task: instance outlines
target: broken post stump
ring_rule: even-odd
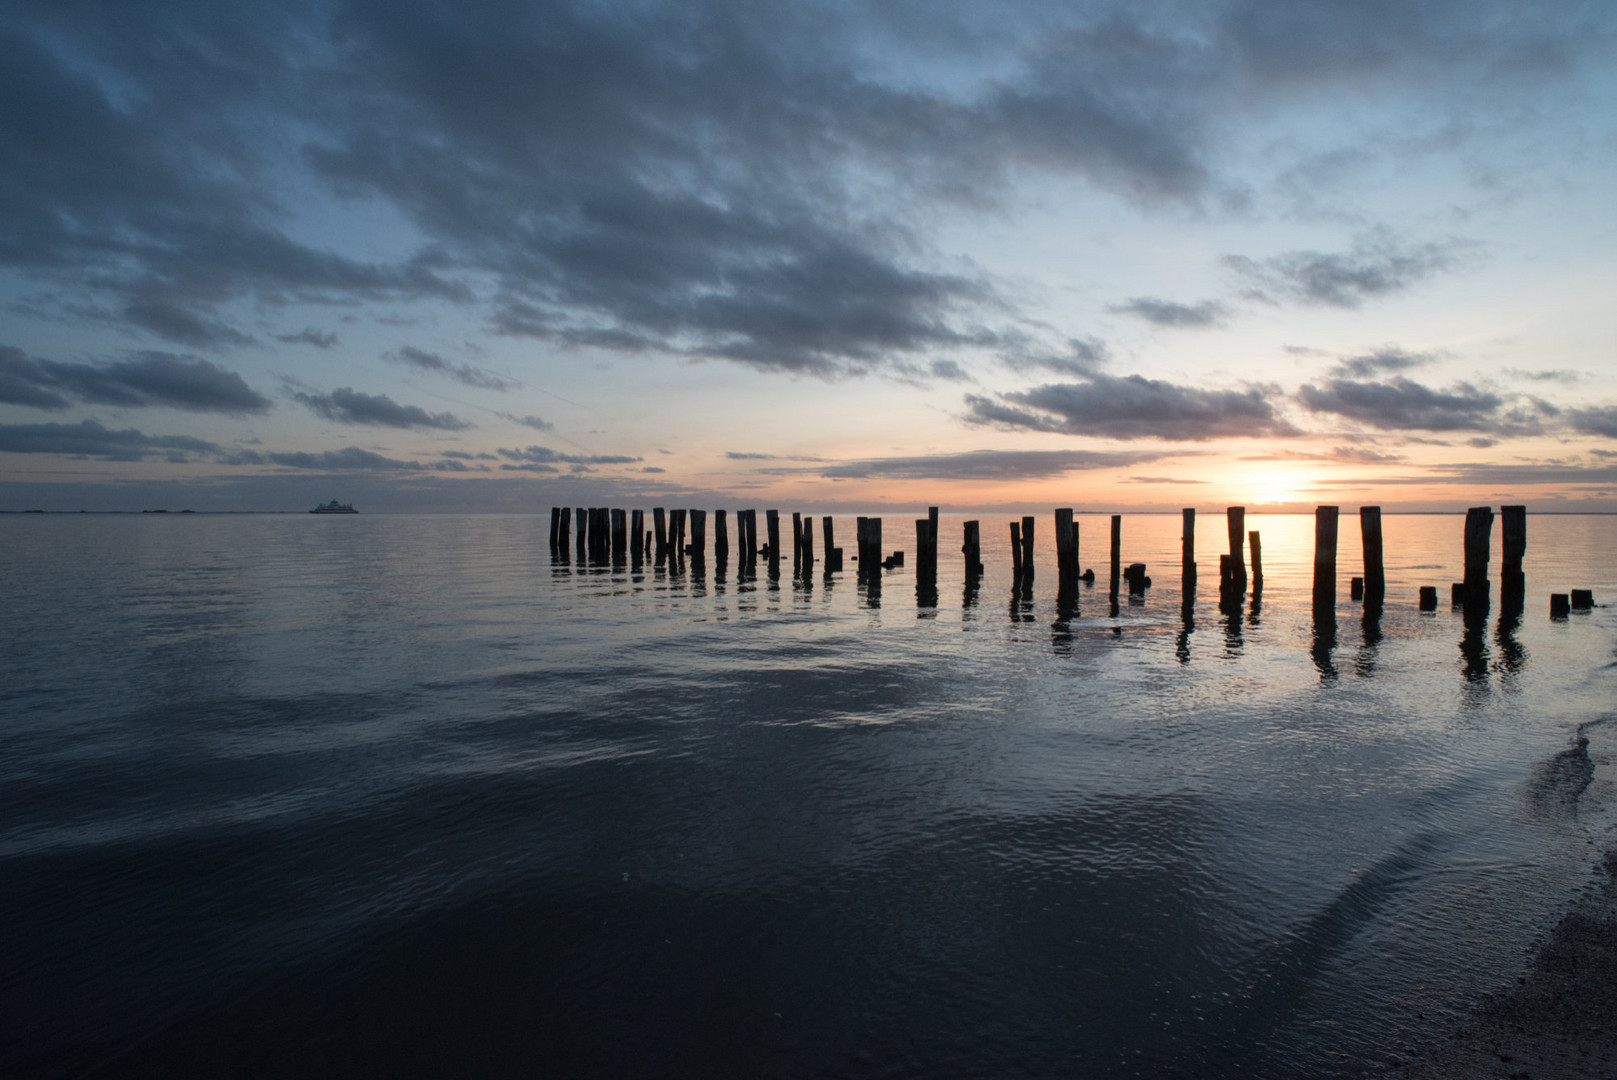
[[[1593,609],[1592,590],[1586,589],[1572,589],[1570,593],[1570,607],[1574,610],[1588,610]]]
[[[1467,604],[1486,609],[1489,596],[1488,569],[1493,512],[1491,506],[1469,508],[1466,515],[1464,538],[1464,581]]]
[[[1248,533],[1251,561],[1252,586],[1254,595],[1261,593],[1263,588],[1263,577],[1261,555],[1261,540],[1259,531],[1253,530]]]
[[[1555,593],[1550,595],[1550,618],[1555,619],[1560,618],[1564,619],[1568,616],[1570,607],[1570,598],[1568,594],[1562,593]]]
[[[1437,590],[1435,586],[1421,586],[1419,590],[1419,611],[1435,611],[1437,607]]]
[[[1121,527],[1122,515],[1113,514],[1111,518],[1111,536],[1109,594],[1114,602],[1119,594],[1121,570]]]

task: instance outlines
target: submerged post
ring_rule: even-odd
[[[1467,510],[1464,537],[1464,573],[1465,601],[1468,606],[1487,607],[1489,595],[1488,566],[1493,513],[1491,507],[1474,507]]]
[[[1254,596],[1261,592],[1263,587],[1263,577],[1261,557],[1261,546],[1260,531],[1253,530],[1248,533],[1251,556],[1252,584]]]
[[[1337,556],[1339,510],[1338,506],[1319,506],[1316,510],[1316,528],[1313,582],[1313,599],[1316,607],[1334,609],[1335,605],[1334,590]]]
[[[1232,588],[1239,587],[1240,591],[1245,592],[1247,576],[1243,554],[1245,533],[1244,524],[1245,508],[1240,506],[1227,507],[1227,526],[1230,558],[1229,571],[1229,580]]]
[[[1385,595],[1385,582],[1381,514],[1380,506],[1360,506],[1361,536],[1363,555],[1363,598],[1366,606],[1379,606]]]
[[[1194,508],[1183,508],[1182,513],[1182,590],[1188,594],[1194,591],[1197,575],[1195,559],[1195,516],[1196,512]]]

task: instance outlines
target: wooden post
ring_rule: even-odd
[[[1366,605],[1379,605],[1385,596],[1385,581],[1381,513],[1380,506],[1360,506],[1360,515],[1364,573],[1363,596]]]
[[[1243,555],[1245,533],[1244,524],[1245,508],[1240,506],[1227,507],[1227,526],[1229,542],[1230,564],[1230,579],[1232,587],[1239,586],[1241,592],[1245,591],[1247,576]]]
[[[1589,610],[1593,609],[1592,589],[1572,589],[1569,594],[1570,600],[1570,606],[1572,610]]]
[[[1313,594],[1316,607],[1334,609],[1335,605],[1334,591],[1337,557],[1339,506],[1319,506],[1316,510],[1316,528],[1313,585]]]
[[[840,550],[834,546],[834,537],[833,520],[831,515],[823,515],[822,520],[823,543],[825,554],[825,570],[827,574],[842,571]]]
[[[671,509],[670,514],[670,545],[676,561],[683,561],[685,556],[686,524],[686,511],[682,509]]]
[[[1354,601],[1361,601],[1364,597],[1364,578],[1360,576],[1355,576],[1350,578],[1350,599]]]
[[[1059,508],[1054,511],[1058,564],[1058,591],[1076,590],[1077,572],[1075,565],[1075,543],[1073,510],[1069,508]]]
[[[1570,596],[1566,593],[1556,593],[1550,595],[1550,618],[1555,619],[1564,619],[1568,617],[1570,609]]]
[[[655,546],[655,558],[660,563],[666,556],[668,540],[665,508],[659,507],[653,507],[653,515]]]
[[[882,549],[883,545],[882,532],[882,519],[878,517],[867,518],[867,527],[869,539],[869,558],[868,562],[871,581],[879,583],[881,578]]]
[[[627,512],[623,509],[615,508],[611,510],[612,557],[614,562],[622,562],[627,559],[628,547]]]
[[[1249,544],[1251,555],[1251,572],[1252,588],[1255,596],[1263,590],[1263,577],[1261,557],[1261,540],[1259,531],[1253,530],[1248,533]]]
[[[1187,593],[1193,593],[1197,577],[1195,558],[1195,516],[1196,512],[1194,508],[1183,508],[1182,513],[1182,590]]]
[[[579,507],[577,511],[577,558],[582,563],[588,558],[588,539],[589,521],[587,508]]]
[[[802,557],[801,552],[803,540],[802,536],[803,522],[801,512],[792,512],[793,549],[792,558],[794,576],[800,576]]]
[[[768,561],[769,573],[771,577],[779,577],[780,541],[779,514],[778,510],[772,509],[766,509],[766,521],[769,555]]]
[[[560,507],[553,506],[551,509],[549,541],[550,547],[553,551],[557,548],[560,519]]]
[[[1487,606],[1489,592],[1488,569],[1493,512],[1490,507],[1474,507],[1467,510],[1464,537],[1464,581],[1467,605]]]
[[[1013,562],[1013,576],[1020,578],[1023,572],[1023,548],[1021,534],[1021,524],[1013,520],[1010,524],[1011,547]]]
[[[1502,557],[1502,580],[1501,599],[1503,604],[1519,612],[1525,598],[1525,581],[1522,564],[1525,552],[1526,538],[1525,505],[1509,505],[1501,507]]]
[[[706,510],[693,509],[688,512],[691,525],[690,533],[691,537],[692,555],[694,561],[701,561],[705,558],[706,542]]]
[[[973,520],[964,523],[964,534],[962,551],[964,555],[965,575],[968,581],[981,573],[983,569],[981,561],[980,540],[980,522]]]
[[[571,544],[571,507],[561,507],[560,512],[559,540],[558,549],[562,555],[568,554]]]
[[[636,562],[640,561],[644,556],[643,542],[644,532],[644,511],[640,509],[633,509],[630,513],[628,542],[630,547],[631,559]]]
[[[806,581],[811,579],[814,557],[813,519],[811,515],[803,520],[799,547],[803,562],[800,576]]]
[[[1419,591],[1419,611],[1435,611],[1437,607],[1437,590],[1435,586],[1420,586]]]
[[[1035,518],[1031,516],[1023,516],[1021,535],[1023,572],[1026,577],[1031,578],[1034,572],[1034,557],[1035,553],[1034,534],[1034,526]]]
[[[1111,538],[1110,561],[1109,594],[1113,602],[1118,598],[1121,572],[1121,528],[1122,516],[1114,513],[1111,517]]]
[[[917,549],[916,564],[916,579],[918,588],[924,588],[929,580],[927,574],[926,550],[930,535],[930,521],[925,518],[915,519]],[[931,580],[935,580],[935,573]]]
[[[714,552],[716,562],[724,562],[728,560],[729,546],[727,513],[726,509],[715,509],[714,514],[714,525],[715,529]]]

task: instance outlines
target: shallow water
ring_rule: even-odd
[[[850,571],[807,587],[719,569],[596,568],[551,559],[547,517],[0,516],[0,928],[0,1074],[213,1072],[633,1076],[1322,1076],[1371,1072],[1445,1033],[1461,1009],[1513,979],[1533,944],[1586,885],[1614,824],[1613,608],[1549,620],[1547,594],[1578,586],[1617,596],[1617,517],[1530,517],[1525,614],[1512,632],[1498,610],[1470,634],[1446,596],[1460,572],[1460,517],[1386,517],[1387,605],[1368,627],[1345,584],[1360,560],[1353,521],[1344,518],[1335,627],[1311,616],[1312,517],[1249,516],[1263,538],[1265,592],[1221,613],[1216,583],[1223,516],[1198,521],[1201,584],[1187,620],[1180,598],[1178,516],[1126,516],[1122,560],[1147,562],[1155,582],[1143,603],[1107,603],[1107,518],[1081,514],[1081,556],[1102,581],[1060,613],[1047,512],[1032,592],[1012,592],[1007,519],[983,519],[985,579],[974,592],[960,580],[960,519],[943,518],[938,597],[917,603],[910,518],[886,518],[887,549],[910,548],[912,569],[887,571],[877,594],[855,582],[852,518],[835,520]],[[1418,585],[1439,586],[1440,611],[1416,611]]]

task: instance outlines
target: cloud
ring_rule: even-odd
[[[1110,362],[1110,353],[1105,341],[1089,336],[1068,338],[1066,351],[1062,353],[1050,353],[1037,350],[1016,350],[1005,353],[1003,360],[1006,366],[1016,371],[1027,371],[1041,369],[1086,378]]]
[[[242,415],[269,412],[272,402],[249,387],[240,375],[199,358],[154,351],[141,352],[126,360],[95,364],[69,363],[29,358],[18,348],[0,345],[0,401],[48,409],[64,409],[70,400],[123,407],[167,406],[189,411]]]
[[[561,463],[586,466],[600,464],[631,464],[643,461],[643,457],[620,455],[583,455],[562,453],[547,447],[531,445],[520,449],[497,448],[497,453],[508,460],[529,465],[539,464],[550,465]]]
[[[338,334],[331,332],[323,331],[310,327],[299,332],[276,336],[276,340],[288,344],[306,344],[324,350],[329,350],[335,347],[339,342]]]
[[[1123,478],[1124,482],[1146,484],[1198,485],[1207,483],[1208,481],[1154,476],[1131,476]]]
[[[1297,430],[1279,414],[1270,399],[1271,393],[1265,389],[1215,390],[1182,386],[1137,375],[1114,376],[1093,373],[1085,382],[1052,384],[1000,395],[999,400],[968,394],[966,421],[1009,429],[1023,429],[1119,439],[1151,438],[1179,441],[1198,441],[1226,437],[1256,437],[1298,434]]]
[[[272,465],[297,469],[340,471],[419,471],[426,467],[419,462],[397,460],[359,447],[348,447],[337,450],[318,452],[276,452],[238,451],[224,455],[220,459],[223,463],[233,465]]]
[[[1137,316],[1155,325],[1173,328],[1205,328],[1219,325],[1227,311],[1223,304],[1210,300],[1190,305],[1149,297],[1134,297],[1122,304],[1110,306],[1109,311]]]
[[[17,453],[45,453],[119,461],[133,461],[159,456],[174,460],[187,460],[193,455],[210,455],[218,449],[213,443],[187,436],[148,435],[136,429],[109,429],[96,421],[87,419],[76,424],[47,423],[37,424],[0,425],[0,452]]]
[[[1379,232],[1359,237],[1348,252],[1291,251],[1260,260],[1238,255],[1225,256],[1224,264],[1249,281],[1263,298],[1272,293],[1311,304],[1353,309],[1370,300],[1400,293],[1456,265],[1477,246],[1461,240],[1408,245]]]
[[[384,354],[384,359],[423,371],[446,376],[465,385],[478,388],[505,391],[516,388],[517,383],[467,363],[454,364],[438,354],[412,346],[404,346],[396,351]]]
[[[448,412],[431,414],[416,406],[400,405],[385,395],[369,395],[344,386],[328,394],[293,391],[292,397],[322,417],[342,423],[407,428],[450,430],[463,430],[474,426]]]
[[[519,416],[509,413],[496,413],[503,419],[540,431],[551,431],[555,429],[555,424],[536,415]]]
[[[1346,378],[1330,378],[1318,384],[1304,384],[1297,392],[1297,400],[1311,412],[1335,414],[1381,430],[1458,431],[1473,430],[1502,435],[1532,434],[1543,430],[1545,419],[1556,414],[1556,407],[1535,399],[1511,399],[1462,381],[1441,392],[1398,375],[1385,382],[1358,381]]]
[[[792,470],[798,472],[811,472],[832,479],[859,479],[872,478],[983,481],[1007,481],[1058,476],[1070,473],[1125,467],[1157,459],[1164,455],[1146,452],[1108,452],[1073,450],[1022,451],[978,450],[964,453],[881,458],[839,463],[825,468]]]
[[[1532,370],[1516,368],[1505,368],[1502,373],[1508,376],[1533,381],[1544,381],[1561,383],[1571,385],[1582,381],[1587,377],[1587,373],[1569,369],[1554,369]]]
[[[1580,433],[1617,439],[1617,406],[1604,406],[1600,407],[1578,408],[1568,410],[1567,415],[1571,428]]]
[[[1374,352],[1342,359],[1337,366],[1340,373],[1357,378],[1371,377],[1383,372],[1392,372],[1408,370],[1430,364],[1437,358],[1432,354],[1410,353],[1395,347],[1389,346]]]
[[[994,210],[1016,197],[1026,178],[1106,194],[1137,207],[1191,214],[1240,204],[1262,156],[1242,153],[1278,112],[1382,99],[1491,139],[1496,130],[1467,122],[1499,99],[1526,115],[1608,64],[1609,16],[1596,7],[1525,8],[1508,4],[1296,5],[1248,2],[1191,6],[1167,18],[1134,4],[1017,7],[986,19],[976,4],[829,6],[767,2],[466,4],[452,19],[422,0],[352,0],[343,4],[149,5],[23,4],[0,26],[0,159],[6,161],[0,266],[38,290],[30,302],[72,323],[92,318],[195,349],[230,349],[252,340],[240,325],[259,306],[380,303],[473,305],[494,330],[558,343],[726,360],[765,370],[833,376],[937,358],[994,338],[984,320],[1014,321],[1014,298],[979,270],[929,249],[927,228],[944,212]],[[1337,255],[1298,251],[1251,265],[1303,298],[1348,306],[1417,281],[1448,258],[1442,250],[1373,247]],[[371,206],[398,223],[399,245],[354,242],[340,229],[310,230],[344,206]]]
[[[765,453],[727,451],[725,457],[730,460],[742,460],[775,461],[780,460],[791,461],[820,462],[826,460],[820,457],[799,455],[777,455]]]

